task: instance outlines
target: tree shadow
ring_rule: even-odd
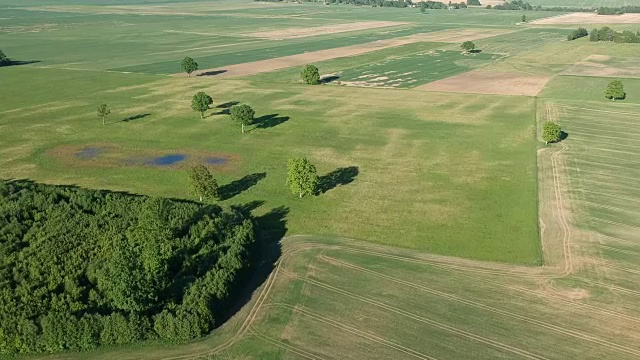
[[[327,174],[320,177],[319,179],[317,191],[319,195],[320,194],[324,193],[338,186],[345,185],[350,183],[354,181],[356,176],[359,174],[359,168],[356,166],[350,166],[346,167],[339,168]]]
[[[226,200],[231,198],[247,190],[253,186],[255,186],[258,182],[266,177],[266,173],[255,173],[247,175],[242,178],[238,180],[232,181],[231,183],[224,185],[219,188],[220,200]]]
[[[197,77],[205,76],[213,76],[228,72],[226,71],[228,70],[216,70],[214,71],[209,71],[200,73],[195,76],[199,76]]]
[[[228,101],[230,102],[223,103],[216,106],[216,108],[226,109],[231,108],[231,107],[239,104],[241,102],[235,101]]]
[[[274,127],[287,121],[291,118],[287,116],[279,116],[279,114],[268,114],[270,115],[265,115],[258,118],[254,119],[255,128],[264,129]]]
[[[123,122],[128,122],[137,120],[145,118],[151,115],[150,113],[146,113],[144,114],[140,114],[128,117],[121,120]]]
[[[478,54],[476,53],[480,53],[483,51],[480,49],[473,49],[475,50],[470,50],[469,53]]]
[[[249,303],[256,290],[260,288],[275,268],[276,263],[280,257],[282,252],[281,245],[281,240],[287,232],[286,222],[286,218],[290,211],[288,207],[281,206],[270,210],[262,216],[254,217],[254,221],[256,226],[256,241],[250,254],[251,270],[242,275],[245,284],[244,288],[236,287],[237,290],[229,294],[230,302],[230,306],[223,312],[216,315],[215,322],[217,327],[225,323]]]
[[[212,113],[211,115],[226,115],[230,114],[230,108],[235,105],[239,104],[239,102],[237,101],[231,101],[219,105],[214,108],[221,109],[221,110],[217,112]]]
[[[321,83],[319,84],[325,84],[330,83],[339,79],[340,79],[340,76],[336,75],[330,75],[328,76],[322,77],[319,82]]]
[[[10,60],[9,62],[3,65],[0,65],[0,67],[4,67],[19,66],[32,64],[36,63],[40,63],[42,61],[37,60],[27,61],[16,61]]]
[[[559,141],[562,141],[568,138],[569,136],[569,134],[564,131],[561,131],[559,139]]]

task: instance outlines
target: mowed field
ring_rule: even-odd
[[[0,69],[0,177],[190,199],[186,169],[195,164],[207,164],[222,187],[223,205],[241,207],[287,231],[265,272],[255,276],[242,307],[209,337],[186,344],[152,344],[32,358],[99,359],[636,359],[640,357],[640,287],[635,279],[639,272],[640,196],[634,183],[638,175],[637,119],[640,114],[640,79],[623,79],[628,99],[614,103],[603,98],[608,73],[579,73],[583,61],[618,70],[613,76],[629,74],[637,62],[637,44],[607,44],[565,40],[568,27],[516,25],[521,12],[474,9],[466,11],[428,11],[311,4],[256,3],[251,1],[149,2],[106,0],[64,2],[0,0],[0,41],[4,53],[27,64]],[[304,56],[320,51],[336,54],[315,63],[329,82],[315,87],[299,83],[300,65],[222,76],[224,68]],[[292,156],[308,156],[320,174],[320,195],[298,199],[286,187],[286,161]],[[227,116],[229,106],[247,102],[256,110],[257,121],[244,133]],[[536,135],[546,120],[557,121],[569,135],[563,142],[545,147]],[[190,109],[190,98],[199,90],[213,96],[215,104],[204,119]],[[204,76],[180,75],[179,62],[184,56],[195,57]],[[113,109],[104,127],[94,108],[104,101]],[[462,55],[459,42],[472,38],[482,52]],[[340,56],[340,49],[354,45],[368,50],[353,56]],[[559,15],[551,12],[526,12],[530,20]],[[450,88],[429,88],[439,81],[449,81]],[[264,240],[284,234],[266,232]]]

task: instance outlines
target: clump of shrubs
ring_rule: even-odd
[[[579,27],[579,28],[573,31],[568,35],[567,40],[569,41],[588,36],[588,32],[585,28]]]
[[[590,33],[589,37],[590,41],[611,41],[617,43],[640,43],[640,31],[634,33],[631,31],[626,30],[621,32],[618,32],[606,26],[600,29],[593,29]]]

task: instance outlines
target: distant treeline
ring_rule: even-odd
[[[617,43],[640,43],[640,31],[635,33],[626,30],[621,32],[618,32],[606,26],[600,29],[593,29],[590,33],[589,37],[590,41],[611,41]]]
[[[588,31],[584,28],[580,27],[578,29],[573,31],[568,35],[567,40],[571,41],[579,38],[584,37],[588,35]]]
[[[466,2],[454,3],[450,1],[446,2],[432,1],[414,2],[411,0],[253,0],[261,2],[323,2],[326,4],[349,4],[357,6],[390,7],[400,8],[411,7],[419,7],[422,9],[444,9],[453,8],[458,9],[467,7],[467,5],[477,6],[481,6],[481,0],[467,0]],[[522,0],[515,0],[510,2],[506,0],[503,4],[493,5],[487,5],[486,9],[505,10],[528,11],[587,12],[594,12],[603,15],[608,15],[628,13],[640,13],[640,6],[626,6],[614,8],[604,7],[595,8],[571,7],[564,7],[560,6],[552,7],[543,7],[539,5],[534,6]]]
[[[233,209],[225,210],[217,206],[68,187],[37,184],[25,181],[0,182],[0,354],[7,354],[85,350],[108,344],[123,344],[152,339],[174,342],[196,338],[209,333],[232,304],[248,270],[254,235],[254,222]]]

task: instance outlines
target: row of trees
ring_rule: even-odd
[[[579,27],[579,28],[573,31],[567,36],[567,40],[570,41],[583,37],[588,36],[589,34],[587,30],[585,28]]]
[[[223,209],[217,206],[60,186],[43,185],[24,181],[0,182],[0,339],[0,354],[51,352],[66,350],[87,350],[101,345],[130,343],[145,340],[184,341],[209,333],[234,300],[234,295],[242,288],[244,277],[249,268],[255,231],[253,220],[232,209]]]
[[[618,32],[606,26],[600,29],[594,29],[590,32],[589,37],[589,41],[612,41],[618,43],[640,43],[640,30],[635,33],[627,30],[621,31],[623,32]]]

